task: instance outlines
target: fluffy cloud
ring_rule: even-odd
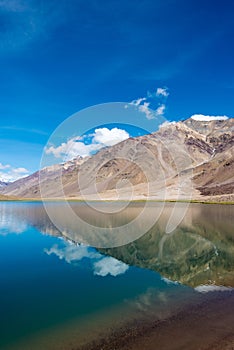
[[[79,155],[80,156],[84,157],[89,156],[93,152],[98,150],[102,148],[103,147],[99,144],[91,144],[87,145],[83,142],[79,141],[79,139],[77,138],[72,138],[66,142],[62,143],[59,147],[51,146],[45,149],[46,154],[53,154],[56,158],[65,157],[67,161],[68,160],[72,159]]]
[[[98,261],[99,262],[94,263],[94,274],[97,275],[104,277],[108,275],[109,274],[114,277],[118,275],[123,274],[128,270],[129,266],[126,264],[114,258],[110,257],[105,257]]]
[[[89,259],[95,258],[99,258],[100,254],[92,250],[88,247],[84,245],[79,245],[77,246],[73,244],[66,242],[64,247],[59,249],[58,245],[55,245],[49,249],[44,249],[45,253],[49,255],[54,254],[60,259],[64,259],[67,263],[71,263],[73,262],[82,260],[84,258],[91,258]]]
[[[156,96],[159,97],[168,97],[169,95],[168,89],[166,88],[157,88],[156,92]]]
[[[63,143],[59,147],[50,146],[44,151],[48,154],[53,154],[56,158],[65,157],[67,160],[72,159],[79,155],[80,156],[85,157],[90,155],[96,152],[102,148],[108,146],[112,146],[130,137],[130,136],[125,130],[121,129],[115,127],[111,129],[105,128],[101,128],[95,129],[95,132],[82,138],[78,137],[73,138]],[[89,144],[87,144],[81,140],[89,137],[91,140]]]
[[[212,116],[199,114],[195,114],[190,117],[193,119],[199,121],[205,121],[220,120],[227,120],[228,118],[228,117],[224,115],[225,116]]]
[[[16,218],[6,215],[5,217],[4,212],[3,212],[0,217],[0,235],[5,236],[9,234],[19,234],[24,233],[27,229],[27,225],[24,221],[20,220],[16,220]]]
[[[95,144],[100,144],[104,146],[112,146],[122,141],[127,139],[130,136],[125,130],[121,129],[115,127],[115,128],[110,129],[106,128],[102,128],[96,129],[94,135],[93,133],[93,138],[92,142]]]
[[[58,245],[55,245],[49,249],[45,249],[44,252],[49,255],[54,254],[60,259],[64,259],[67,263],[71,264],[80,261],[84,258],[90,259],[94,275],[97,275],[103,277],[110,275],[115,277],[126,272],[129,267],[124,263],[114,258],[110,257],[104,257],[93,248],[83,245],[76,245],[71,242],[64,241],[64,247],[58,247]]]
[[[0,180],[4,182],[11,182],[16,181],[16,180],[25,176],[29,175],[29,171],[25,168],[21,167],[15,168],[8,164],[4,165],[5,164],[0,163]]]

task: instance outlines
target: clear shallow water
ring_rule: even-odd
[[[75,345],[82,344],[126,322],[131,322],[136,319],[164,318],[182,308],[184,304],[192,302],[200,295],[194,289],[205,290],[199,286],[209,284],[233,286],[234,252],[234,241],[233,222],[234,206],[201,205],[197,204],[191,205],[183,221],[174,233],[164,238],[164,228],[166,219],[172,207],[167,205],[161,218],[149,232],[138,240],[123,247],[107,249],[96,249],[83,245],[76,245],[79,241],[79,231],[69,232],[73,243],[61,234],[51,223],[44,211],[41,203],[25,203],[1,202],[0,207],[1,218],[0,235],[0,265],[1,269],[0,292],[0,349],[70,349]],[[118,217],[113,216],[116,226],[118,219],[125,223],[126,217],[132,218],[139,210],[140,204],[134,204]],[[90,219],[103,226],[107,220],[110,226],[110,214],[96,217],[94,212]],[[81,203],[74,203],[73,208],[88,216]],[[62,211],[62,203],[51,204],[57,208],[58,216]],[[161,205],[153,203],[151,213]],[[181,282],[173,283],[169,280]]]

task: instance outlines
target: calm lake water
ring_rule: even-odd
[[[62,203],[49,203],[63,226],[63,234],[52,224],[40,202],[0,202],[0,265],[1,269],[0,290],[0,348],[6,350],[49,349],[75,349],[81,345],[103,336],[114,329],[141,320],[162,319],[174,314],[186,305],[194,303],[206,292],[218,289],[223,290],[234,286],[234,206],[228,205],[191,204],[179,226],[169,234],[165,234],[165,228],[174,206],[169,203],[163,208],[161,203],[153,203],[147,209],[148,217],[160,216],[154,226],[145,234],[127,245],[111,248],[94,248],[84,243],[84,233],[73,223],[68,221]],[[138,215],[143,203],[133,203],[123,210],[107,214],[90,209],[84,203],[72,203],[71,206],[75,213],[96,227],[105,227],[110,230],[131,220]],[[186,205],[181,203],[176,209],[179,215]],[[86,233],[93,238],[98,230]]]

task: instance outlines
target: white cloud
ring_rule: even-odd
[[[53,154],[56,158],[65,157],[66,157],[66,161],[74,158],[77,156],[85,157],[89,155],[93,152],[98,150],[102,147],[101,146],[96,144],[95,145],[91,144],[87,145],[83,142],[79,141],[77,137],[71,139],[66,142],[62,143],[59,147],[51,146],[45,149],[46,154]]]
[[[156,96],[159,97],[168,97],[169,95],[168,89],[166,88],[157,88],[156,92]]]
[[[109,274],[112,276],[116,276],[122,274],[123,274],[128,270],[129,266],[126,264],[114,258],[110,257],[105,257],[98,261],[99,262],[94,263],[94,274],[97,275],[104,277],[108,275]]]
[[[24,174],[28,173],[28,170],[26,168],[20,167],[18,168],[13,168],[12,171],[13,173],[18,174]]]
[[[199,114],[195,114],[190,117],[193,119],[199,121],[204,121],[221,120],[225,120],[229,119],[228,117],[224,115],[225,116],[212,116]]]
[[[121,129],[115,127],[115,128],[110,129],[106,128],[102,128],[96,129],[94,135],[93,139],[93,143],[102,144],[100,145],[108,146],[112,146],[120,142],[129,138],[130,136],[125,130]]]
[[[131,105],[138,106],[144,101],[147,99],[144,97],[143,98],[139,98],[130,102],[129,104]]]
[[[145,114],[147,119],[150,120],[155,118],[153,113],[152,110],[149,109],[149,107],[150,103],[148,102],[144,102],[143,105],[141,105],[138,107],[140,112],[144,113]]]
[[[60,259],[64,259],[67,263],[72,264],[76,262],[80,261],[84,258],[90,259],[94,275],[96,275],[104,277],[108,275],[117,276],[126,272],[129,267],[124,263],[114,258],[110,257],[104,257],[100,253],[96,251],[92,248],[84,245],[76,245],[71,242],[64,241],[64,247],[58,247],[58,245],[55,245],[49,249],[45,249],[44,252],[49,255],[54,254]]]
[[[149,108],[150,104],[149,102],[144,102],[143,105],[141,105],[138,107],[140,112],[145,113],[147,119],[149,120],[154,119],[158,117],[163,117],[166,108],[165,104],[162,104],[157,107],[156,110],[151,109]]]
[[[1,206],[0,217],[0,235],[7,236],[5,235],[12,234],[20,234],[26,231],[27,229],[27,225],[26,221],[22,218],[18,218],[12,213],[13,212],[8,210],[8,206],[5,205]]]
[[[149,108],[151,104],[155,104],[155,103],[158,99],[162,100],[162,98],[166,99],[169,95],[168,89],[167,87],[161,88],[160,87],[156,89],[156,92],[151,93],[153,92],[148,91],[147,93],[147,97],[142,97],[132,101],[128,104],[135,106],[140,112],[144,113],[147,119],[150,120],[155,119],[155,118],[164,116],[165,108],[166,110],[166,105],[162,103],[155,109],[151,108]],[[126,108],[129,106],[127,105],[124,107]]]
[[[161,104],[156,110],[155,113],[156,117],[159,116],[163,116],[166,108],[165,104]]]
[[[9,234],[20,234],[26,231],[27,229],[27,224],[24,222],[19,220],[19,221],[14,218],[8,217],[7,218],[1,217],[0,224],[0,235],[5,236]]]
[[[167,126],[170,125],[176,124],[176,122],[174,121],[169,122],[171,121],[165,121],[165,122],[160,125],[159,124],[159,129]]]
[[[0,180],[4,182],[11,182],[16,181],[16,180],[25,176],[29,175],[29,171],[26,168],[20,167],[15,168],[8,164],[4,165],[5,164],[0,163]]]
[[[105,128],[101,128],[95,129],[94,133],[86,136],[91,138],[91,143],[87,144],[81,141],[83,139],[79,137],[73,138],[61,144],[60,146],[56,147],[52,145],[45,150],[46,154],[53,154],[57,158],[64,157],[68,160],[72,159],[78,156],[78,155],[84,157],[88,156],[99,150],[104,147],[112,146],[130,137],[130,136],[125,130],[121,129],[115,127],[111,129]]]
[[[84,258],[97,258],[101,255],[100,254],[96,252],[91,250],[88,246],[83,245],[79,245],[77,246],[73,244],[67,243],[69,242],[64,242],[66,247],[60,248],[59,249],[58,245],[55,245],[49,249],[44,249],[45,253],[49,255],[54,254],[62,260],[63,258],[67,263],[71,263],[73,262],[82,260]]]
[[[1,162],[0,164],[0,170],[2,170],[10,168],[10,165],[9,164],[3,165]]]

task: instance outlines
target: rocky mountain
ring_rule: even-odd
[[[205,121],[190,119],[174,123],[165,123],[156,133],[134,138],[130,138],[111,147],[103,149],[91,157],[82,159],[80,157],[70,162],[49,167],[17,181],[0,190],[3,194],[34,198],[40,197],[39,174],[41,183],[42,195],[47,198],[62,197],[72,197],[93,199],[106,198],[128,199],[133,198],[172,199],[191,199],[206,200],[212,198],[216,200],[234,200],[234,119]]]
[[[3,188],[4,188],[10,183],[6,182],[0,180],[0,189]]]
[[[47,167],[28,176],[20,179],[8,185],[10,187],[0,189],[0,193],[7,194],[17,196],[25,198],[40,198],[40,187],[39,185],[40,177],[42,182],[45,181],[46,185],[45,186],[51,189],[51,196],[54,197],[55,188],[58,188],[57,183],[59,183],[61,172],[65,177],[69,173],[75,173],[79,167],[85,159],[81,157],[77,157],[76,159],[62,163],[63,164],[57,164]]]

